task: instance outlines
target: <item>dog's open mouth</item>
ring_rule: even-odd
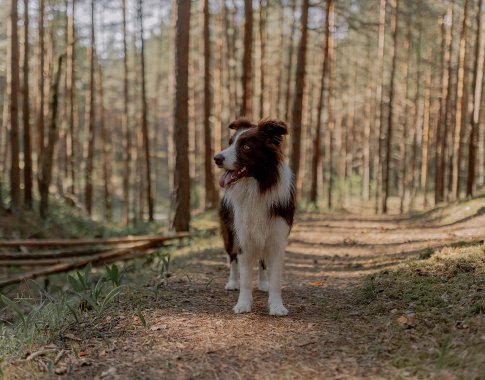
[[[228,170],[224,173],[220,179],[219,184],[222,188],[224,188],[228,187],[246,175],[246,167],[242,167],[242,168],[235,170]]]

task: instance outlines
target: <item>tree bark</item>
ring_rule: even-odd
[[[423,204],[424,208],[428,208],[428,171],[428,167],[430,132],[430,113],[431,91],[431,72],[428,64],[425,69],[424,80],[424,99],[423,120],[422,143],[421,166],[421,188],[423,195]],[[431,60],[431,53],[427,54],[428,62]]]
[[[389,107],[387,125],[386,148],[385,161],[383,167],[383,185],[382,208],[383,213],[388,213],[389,182],[391,169],[391,149],[392,145],[393,129],[395,106],[395,85],[397,70],[396,71],[397,61],[397,55],[396,51],[399,35],[399,28],[398,24],[399,16],[399,8],[400,0],[396,0],[396,4],[391,26],[393,38],[393,43],[390,49],[392,59],[390,88],[389,99]]]
[[[244,38],[243,68],[242,83],[243,91],[241,111],[241,116],[252,117],[252,58],[253,26],[253,17],[252,0],[245,0],[245,15]]]
[[[458,62],[458,71],[456,88],[455,111],[454,139],[453,150],[453,161],[452,184],[452,190],[451,199],[456,201],[460,196],[460,187],[461,173],[460,173],[462,149],[462,112],[464,112],[464,104],[463,104],[465,85],[464,87],[466,44],[468,17],[468,6],[469,0],[465,0],[464,7],[464,11],[462,21],[462,29],[460,35],[459,53]]]
[[[375,212],[378,213],[380,209],[380,200],[382,181],[382,171],[381,169],[384,133],[384,104],[383,100],[384,72],[384,52],[385,42],[386,8],[387,0],[380,0],[379,15],[378,43],[377,56],[377,65],[376,72],[382,76],[376,84],[376,107],[375,124],[374,129],[378,137],[378,152],[375,164],[376,189],[375,194]]]
[[[327,108],[328,110],[327,131],[326,162],[326,172],[325,170],[327,186],[327,208],[330,209],[333,207],[333,162],[334,132],[336,123],[335,110],[336,96],[335,92],[336,84],[336,54],[334,42],[333,32],[331,28],[331,32],[329,40],[329,51],[328,55],[329,63],[328,79],[329,83],[328,94],[328,102]],[[334,27],[334,14],[330,12],[330,28]]]
[[[266,29],[265,23],[266,13],[266,7],[265,0],[259,0],[259,28],[260,50],[260,97],[259,101],[260,115],[260,119],[264,118],[267,114],[265,108],[266,107],[265,96],[266,87],[265,80],[265,67],[266,63],[265,50],[266,49],[265,45],[266,35],[265,37]]]
[[[24,0],[24,41],[23,64],[23,99],[23,134],[24,156],[24,206],[28,209],[32,209],[32,188],[33,181],[32,162],[31,139],[30,112],[30,107],[29,102],[30,98],[29,91],[29,4],[28,0]]]
[[[141,74],[142,108],[141,113],[142,118],[141,123],[142,127],[143,143],[144,157],[145,163],[144,167],[145,171],[146,191],[148,207],[149,221],[154,221],[154,201],[152,188],[151,167],[150,150],[148,124],[148,110],[146,96],[145,60],[145,44],[144,39],[143,16],[143,4],[142,0],[139,0],[138,5],[138,13],[140,29],[140,34],[141,50],[140,54],[141,64]]]
[[[446,25],[446,21],[452,19],[452,2],[447,7],[447,13],[442,18],[441,35],[442,33],[441,52],[442,59],[441,62],[441,87],[440,91],[441,95],[440,102],[440,106],[436,136],[435,165],[435,204],[444,201],[445,181],[446,146],[447,144],[447,104],[450,76],[449,65],[450,67],[450,60],[451,28]]]
[[[172,223],[172,227],[177,231],[188,231],[190,222],[190,184],[188,150],[188,79],[189,49],[190,11],[191,0],[179,0],[177,4],[176,43],[175,50],[176,85],[175,94],[174,117],[174,127],[175,165],[174,188],[173,201],[174,215]]]
[[[51,84],[49,99],[49,123],[48,128],[47,143],[42,152],[40,159],[39,176],[38,180],[39,184],[40,200],[40,204],[39,211],[42,218],[47,216],[49,204],[49,187],[51,183],[55,147],[58,136],[57,120],[58,106],[58,98],[59,85],[61,74],[63,55],[60,55],[57,61],[57,66],[54,79]]]
[[[78,129],[76,123],[76,93],[75,88],[76,84],[75,61],[75,54],[76,40],[74,20],[75,20],[75,8],[76,0],[71,0],[71,14],[67,16],[67,60],[66,67],[67,89],[67,96],[69,100],[68,120],[69,128],[68,159],[69,163],[70,189],[71,196],[76,196],[77,190],[78,167],[77,163],[78,147]]]
[[[400,214],[404,213],[407,185],[408,150],[408,144],[409,116],[410,79],[409,70],[412,55],[410,48],[412,37],[411,26],[408,24],[407,38],[405,44],[405,50],[408,58],[405,63],[405,66],[403,70],[403,77],[405,81],[405,108],[404,113],[405,121],[403,127],[402,139],[400,144],[402,153],[401,170],[401,178],[400,201]]]
[[[291,124],[293,129],[292,132],[291,144],[290,167],[292,170],[295,178],[295,182],[297,183],[299,174],[301,150],[302,118],[303,94],[305,85],[306,63],[306,57],[308,33],[308,22],[309,0],[303,0],[302,7],[302,13],[301,22],[302,28],[301,37],[298,49],[296,75],[295,92],[293,100],[292,113],[292,120]]]
[[[104,98],[104,89],[103,70],[100,63],[98,61],[98,77],[99,107],[99,121],[102,155],[102,167],[103,189],[103,196],[104,216],[106,220],[111,220],[112,216],[111,185],[111,134],[106,124]]]
[[[210,22],[209,5],[209,0],[203,0],[203,27],[204,49],[204,144],[204,175],[205,183],[205,210],[213,209],[217,206],[218,200],[218,195],[215,184],[213,169],[213,152],[212,147],[211,124],[212,97],[211,90],[211,53],[210,48],[211,44],[210,37],[210,30],[209,26]]]
[[[129,90],[128,67],[127,29],[126,12],[126,0],[122,0],[122,15],[123,21],[122,25],[123,41],[123,102],[122,123],[123,145],[123,182],[122,180],[123,195],[122,218],[125,225],[129,225],[129,219],[130,211],[129,207],[130,203],[130,176],[131,178],[130,168],[132,159],[131,156],[132,145],[131,132],[129,126]]]
[[[467,197],[473,196],[475,187],[477,153],[479,141],[480,115],[480,108],[482,91],[483,79],[485,47],[484,43],[485,39],[482,35],[483,31],[482,20],[482,14],[483,0],[478,0],[478,7],[476,17],[476,23],[475,56],[473,70],[473,81],[472,85],[473,93],[473,103],[472,114],[470,120],[470,125],[471,129],[469,142],[467,186],[466,193]],[[484,162],[479,162],[480,167],[484,165]]]
[[[286,78],[286,85],[285,108],[285,115],[286,115],[285,119],[289,120],[291,115],[290,114],[291,108],[290,110],[291,90],[292,77],[293,65],[293,42],[296,31],[296,19],[295,15],[296,9],[296,0],[292,0],[291,11],[292,17],[293,17],[291,25],[291,30],[289,39],[288,54],[288,58]]]
[[[313,150],[311,172],[311,184],[309,196],[309,201],[315,205],[317,205],[318,197],[318,189],[322,172],[322,156],[321,139],[322,119],[324,100],[325,80],[328,75],[329,61],[328,57],[329,55],[330,34],[332,26],[329,24],[331,19],[330,14],[333,14],[334,5],[333,0],[326,0],[325,17],[325,24],[324,28],[325,32],[322,69],[321,74],[319,95],[317,109],[317,116],[315,132],[313,143]]]
[[[20,147],[19,136],[19,103],[18,105],[20,80],[19,77],[19,61],[18,22],[18,7],[17,0],[10,0],[10,14],[8,26],[9,48],[8,64],[10,65],[8,87],[9,85],[9,94],[10,134],[10,180],[11,208],[14,213],[20,212],[21,202],[20,175],[19,151]]]
[[[45,109],[45,98],[44,94],[45,78],[44,68],[45,40],[44,22],[45,4],[45,0],[39,0],[38,27],[38,40],[37,63],[37,79],[38,83],[37,92],[37,127],[38,149],[38,157],[40,160],[40,156],[44,147],[44,137],[45,121],[44,117]]]
[[[86,150],[85,188],[85,206],[88,213],[90,216],[92,214],[93,192],[93,176],[95,135],[94,88],[94,71],[95,30],[95,20],[94,15],[95,9],[94,0],[91,0],[91,14],[90,37],[90,45],[88,49],[88,71],[89,75],[88,92],[86,98],[86,115],[85,119],[86,143],[85,152]]]

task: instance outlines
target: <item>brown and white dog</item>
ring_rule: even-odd
[[[292,226],[295,208],[294,199],[294,181],[292,172],[284,161],[281,146],[282,138],[289,132],[285,122],[272,120],[262,120],[256,125],[245,119],[238,119],[228,126],[235,131],[229,142],[229,147],[216,155],[214,159],[217,166],[226,170],[220,180],[220,186],[225,188],[225,194],[221,202],[220,211],[221,230],[224,240],[225,248],[229,256],[230,276],[225,289],[232,290],[240,289],[238,301],[233,310],[237,313],[251,312],[252,296],[252,270],[259,261],[259,289],[269,292],[268,306],[270,315],[287,316],[288,311],[283,304],[281,293],[282,275],[284,264],[284,255],[289,233]]]

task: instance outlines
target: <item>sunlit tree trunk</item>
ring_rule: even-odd
[[[293,51],[293,43],[296,31],[296,19],[295,15],[296,9],[296,0],[292,0],[291,4],[291,12],[293,19],[292,19],[290,36],[289,39],[288,54],[286,70],[286,84],[285,105],[284,109],[285,113],[285,119],[289,120],[291,116],[290,99],[291,101],[291,83],[293,83],[292,79],[293,63],[294,56]]]
[[[314,139],[313,140],[313,151],[311,171],[311,185],[309,195],[309,201],[316,205],[318,201],[318,197],[319,183],[321,183],[322,167],[322,154],[323,154],[321,145],[322,123],[324,103],[324,99],[325,81],[328,76],[329,62],[329,50],[331,27],[330,22],[334,18],[329,16],[333,13],[334,4],[332,0],[326,0],[325,17],[325,23],[324,27],[325,33],[324,41],[323,60],[320,82],[320,88],[317,107],[317,115]]]
[[[436,136],[435,173],[435,204],[444,201],[445,181],[446,148],[447,144],[447,103],[449,87],[450,73],[449,69],[450,65],[451,26],[447,26],[447,21],[451,23],[452,13],[452,6],[451,2],[448,6],[446,15],[442,17],[441,35],[442,39],[441,44],[441,91],[440,106]]]
[[[402,139],[400,143],[402,155],[401,162],[401,172],[400,174],[401,178],[400,201],[400,214],[404,213],[407,188],[408,148],[409,119],[410,120],[409,114],[410,82],[409,68],[412,56],[410,48],[412,37],[411,27],[408,25],[407,38],[405,42],[405,51],[407,55],[407,59],[405,62],[403,70],[403,77],[405,81],[405,100],[404,117],[405,119],[403,127]]]
[[[378,213],[380,209],[380,199],[382,183],[382,172],[381,168],[384,133],[384,106],[383,97],[384,75],[384,58],[386,15],[386,8],[387,0],[380,0],[379,13],[378,45],[377,54],[377,66],[376,70],[377,74],[382,76],[376,82],[376,88],[375,92],[376,96],[376,111],[374,128],[375,132],[378,137],[378,150],[374,166],[375,168],[376,185],[375,198],[375,212]]]
[[[336,53],[334,43],[333,31],[334,23],[334,16],[333,12],[330,12],[330,19],[329,23],[331,30],[329,41],[329,47],[328,58],[329,62],[328,77],[329,87],[328,87],[327,110],[328,119],[327,122],[327,133],[326,140],[327,144],[326,149],[326,167],[324,171],[326,176],[325,180],[327,184],[327,208],[331,209],[333,205],[333,157],[334,137],[334,133],[336,121],[335,113],[336,93]]]
[[[427,65],[425,70],[424,79],[424,97],[423,120],[421,162],[421,188],[423,195],[423,204],[424,208],[428,207],[428,175],[430,140],[430,113],[431,91],[431,73],[429,65]],[[429,62],[432,54],[427,54],[427,59]]]
[[[292,170],[295,177],[295,181],[297,184],[299,175],[301,152],[302,117],[303,95],[305,85],[306,63],[306,57],[308,33],[308,22],[309,0],[303,0],[302,9],[302,15],[301,22],[302,28],[301,37],[298,48],[297,61],[296,75],[295,92],[293,100],[291,126],[292,124],[291,150],[290,161],[290,167]]]
[[[203,13],[204,17],[203,24],[204,52],[204,149],[204,157],[205,201],[205,209],[211,209],[215,208],[218,202],[218,195],[215,184],[213,169],[213,152],[212,147],[211,124],[212,99],[211,86],[211,52],[210,48],[211,44],[209,22],[210,24],[209,4],[209,0],[204,0],[203,5]]]
[[[245,0],[245,15],[244,38],[243,70],[242,81],[243,93],[242,98],[241,115],[251,117],[252,115],[252,54],[253,32],[253,17],[252,0]]]
[[[267,115],[265,95],[266,89],[265,77],[266,73],[265,74],[266,58],[265,54],[266,46],[266,28],[265,24],[266,12],[266,7],[265,0],[259,0],[259,29],[260,51],[260,96],[259,100],[260,118],[262,118]]]
[[[386,147],[385,156],[385,161],[383,167],[383,185],[382,208],[382,213],[387,213],[388,209],[389,186],[391,169],[391,152],[393,133],[393,127],[396,106],[394,96],[395,98],[395,85],[397,70],[396,72],[397,59],[397,55],[396,51],[399,35],[398,17],[400,0],[396,0],[396,5],[392,20],[392,27],[393,43],[390,49],[390,54],[392,58],[390,90],[389,91],[389,107],[387,123]]]
[[[176,34],[175,57],[176,79],[174,114],[174,128],[175,166],[174,187],[173,201],[174,215],[172,223],[172,227],[177,231],[186,231],[189,229],[190,217],[190,185],[188,151],[188,89],[189,40],[190,18],[190,0],[181,0],[177,2],[177,17]]]
[[[454,200],[458,199],[460,195],[460,181],[461,177],[460,173],[462,149],[462,112],[464,112],[464,106],[463,102],[465,86],[464,87],[465,69],[466,43],[468,16],[468,5],[469,1],[465,0],[464,7],[464,11],[462,21],[462,29],[460,34],[460,38],[458,62],[458,71],[456,87],[455,112],[454,131],[453,157],[452,188],[451,199]]]
[[[468,198],[474,195],[475,186],[477,153],[479,144],[480,113],[480,109],[483,81],[485,46],[484,42],[485,40],[482,35],[483,31],[482,20],[482,14],[483,0],[478,0],[478,7],[476,17],[476,23],[475,56],[473,68],[473,81],[472,85],[473,93],[472,103],[473,105],[470,123],[471,130],[470,135],[468,155],[468,166],[467,185],[466,194]],[[483,167],[484,163],[483,161],[479,162],[479,166]],[[480,155],[479,159],[484,159]]]

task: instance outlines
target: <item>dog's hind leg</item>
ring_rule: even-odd
[[[228,281],[226,284],[225,289],[228,290],[238,290],[239,288],[239,277],[238,260],[236,255],[236,257],[232,256],[229,257],[229,262],[230,272]]]
[[[283,304],[281,290],[284,265],[284,258],[289,228],[285,221],[282,218],[275,230],[274,238],[269,240],[266,245],[266,253],[269,282],[268,298],[269,314],[277,316],[284,316],[288,314],[288,311]]]
[[[268,292],[269,287],[268,278],[265,261],[261,259],[259,264],[259,274],[258,289],[264,292]]]

